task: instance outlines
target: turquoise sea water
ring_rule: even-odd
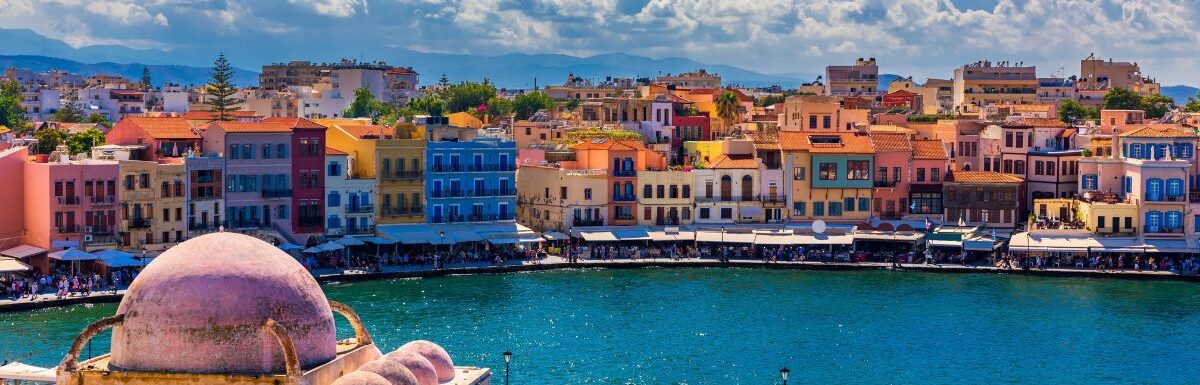
[[[792,369],[790,384],[820,383],[987,384],[1139,383],[1174,384],[1196,383],[1200,372],[1200,286],[1191,283],[877,271],[851,272],[776,271],[751,269],[646,269],[642,270],[574,270],[483,276],[460,276],[414,280],[392,280],[326,285],[327,296],[356,308],[384,351],[414,339],[427,339],[443,344],[460,365],[490,366],[498,376],[493,384],[503,384],[503,350],[513,350],[512,384],[775,384],[780,366]],[[73,337],[88,322],[113,313],[115,305],[94,305],[0,314],[0,357],[49,366],[57,363]],[[107,349],[107,333],[94,343],[95,355]],[[343,323],[342,337],[353,335]]]

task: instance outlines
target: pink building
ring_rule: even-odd
[[[1081,159],[1079,163],[1079,191],[1081,195],[1089,192],[1118,193],[1127,201],[1137,205],[1143,226],[1142,233],[1149,236],[1194,234],[1200,218],[1191,208],[1193,199],[1199,201],[1191,192],[1197,181],[1195,173],[1197,135],[1177,128],[1149,126],[1119,134],[1113,142],[1113,157],[1094,156]]]
[[[47,249],[52,252],[72,247],[85,248],[91,239],[111,237],[116,226],[118,162],[110,160],[96,160],[92,159],[70,160],[59,151],[54,151],[47,163],[27,162],[24,168],[24,218],[26,231],[23,243]]]
[[[4,202],[0,214],[5,219],[0,222],[0,251],[21,245],[21,237],[24,231],[24,219],[22,211],[24,206],[24,165],[28,156],[28,148],[23,147],[15,147],[0,151],[0,180],[5,181],[6,185],[0,192],[0,202]]]
[[[164,157],[180,157],[185,155],[189,150],[200,151],[201,138],[188,121],[181,117],[128,117],[118,122],[105,136],[107,144],[130,145],[139,145],[144,147],[137,153],[133,154],[132,158],[139,160],[157,161]]]
[[[204,150],[208,153],[225,157],[225,223],[227,229],[244,231],[265,236],[273,236],[272,231],[279,232],[281,237],[288,237],[292,232],[293,207],[292,203],[293,189],[292,167],[293,137],[292,128],[289,124],[268,122],[213,122],[202,133]],[[279,241],[291,241],[286,238]]]
[[[950,161],[943,143],[937,140],[912,140],[913,151],[910,175],[914,176],[909,188],[909,205],[904,209],[908,211],[907,219],[927,219],[934,220],[941,217],[943,213],[943,184],[950,169]]]
[[[912,179],[909,172],[911,167],[913,150],[909,135],[902,133],[879,132],[869,134],[875,148],[874,161],[876,168],[873,193],[874,200],[873,207],[875,217],[883,219],[900,219],[908,210],[909,187]]]

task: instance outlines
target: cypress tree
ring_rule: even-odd
[[[212,68],[211,82],[207,84],[207,90],[210,97],[206,103],[211,107],[211,111],[216,113],[215,120],[224,121],[229,121],[234,119],[231,113],[240,109],[236,104],[239,103],[233,97],[238,91],[236,87],[232,82],[232,78],[234,74],[233,69],[223,53],[220,53]]]

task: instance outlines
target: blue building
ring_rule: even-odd
[[[514,220],[516,205],[515,178],[516,143],[504,137],[503,132],[446,126],[429,126],[429,141],[426,151],[426,218],[428,223],[451,223],[509,221]]]

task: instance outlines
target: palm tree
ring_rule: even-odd
[[[726,128],[730,128],[735,120],[737,120],[740,114],[740,107],[738,97],[732,92],[726,91],[717,98],[716,103],[716,110],[718,117]]]

